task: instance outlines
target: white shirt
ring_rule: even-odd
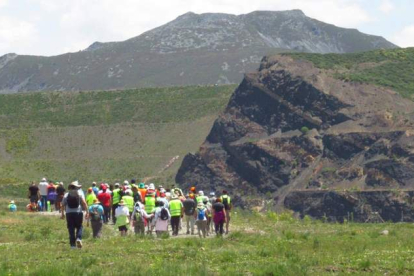
[[[47,195],[48,185],[48,183],[46,182],[40,182],[38,186],[39,188],[40,195],[45,196]]]
[[[129,216],[129,210],[127,206],[119,206],[115,211],[115,217],[120,217],[118,216],[124,215]]]

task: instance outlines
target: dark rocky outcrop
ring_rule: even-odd
[[[304,215],[319,217],[326,216],[333,220],[341,220],[352,212],[356,220],[363,221],[369,218],[371,212],[378,212],[384,220],[400,221],[402,212],[405,220],[411,221],[414,217],[410,204],[411,191],[395,197],[393,191],[401,189],[408,190],[414,188],[414,139],[410,115],[414,109],[414,103],[387,89],[363,84],[350,83],[336,79],[305,61],[295,60],[286,55],[264,58],[258,72],[247,75],[233,95],[225,111],[219,116],[205,142],[196,155],[187,155],[177,175],[176,181],[185,187],[195,184],[206,190],[228,189],[237,197],[236,203],[244,207],[277,208],[287,207]]]

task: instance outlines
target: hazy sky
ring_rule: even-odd
[[[95,41],[107,42],[124,40],[138,35],[146,31],[170,21],[182,14],[191,11],[196,13],[217,12],[236,14],[242,14],[257,10],[276,10],[301,9],[310,17],[342,27],[356,28],[363,32],[381,36],[402,47],[414,46],[414,0],[255,0],[162,0],[157,1],[143,0],[0,0],[0,55],[12,52],[19,54],[44,55],[55,55],[71,51],[78,51],[87,47]]]

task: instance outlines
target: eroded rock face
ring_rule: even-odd
[[[264,58],[258,72],[247,75],[232,97],[225,111],[216,121],[209,135],[197,154],[186,156],[175,180],[183,186],[197,185],[204,190],[219,190],[226,188],[235,196],[237,204],[245,207],[272,205],[276,208],[285,206],[299,212],[303,215],[340,217],[352,211],[363,220],[369,213],[355,213],[360,200],[370,202],[376,206],[381,206],[381,201],[392,202],[384,205],[383,218],[398,221],[397,212],[403,211],[409,213],[405,202],[398,205],[388,196],[368,194],[354,196],[355,202],[349,202],[339,191],[347,190],[372,192],[374,190],[409,189],[414,187],[414,139],[410,114],[414,109],[414,104],[383,88],[344,82],[333,78],[306,62],[293,60],[286,56]],[[384,215],[393,211],[394,215]]]

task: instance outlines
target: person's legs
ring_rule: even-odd
[[[114,204],[112,207],[112,221],[114,225],[116,222],[115,211],[118,206],[118,204]]]
[[[220,222],[219,225],[219,231],[220,235],[223,235],[224,233],[224,220]]]
[[[47,211],[47,196],[43,196],[42,194],[41,199],[42,207],[42,211]]]
[[[200,221],[201,229],[202,234],[205,239],[206,237],[207,231],[206,226],[207,228],[207,220],[203,221]]]
[[[190,234],[190,217],[192,216],[185,215],[186,227],[187,231],[186,233],[187,235]]]
[[[179,225],[180,220],[180,216],[173,216],[175,217],[171,217],[171,223],[173,235],[178,235]]]
[[[229,230],[229,224],[231,219],[230,210],[226,210],[226,234],[228,234]]]
[[[99,238],[101,237],[101,233],[103,224],[102,221],[91,221],[91,225],[93,233],[93,237],[95,238]]]
[[[216,223],[214,224],[216,236],[217,235],[219,234],[219,223]]]
[[[74,213],[67,213],[66,216],[67,226],[69,234],[70,245],[71,247],[75,247],[76,243],[75,230],[75,220]]]
[[[200,225],[201,221],[197,220],[196,223],[197,227],[197,231],[200,238],[201,238],[201,226]]]
[[[191,235],[194,235],[195,221],[194,215],[193,217],[192,215],[190,219],[191,229]]]
[[[75,219],[76,237],[76,245],[78,248],[82,248],[82,243],[83,223],[83,214],[82,212],[80,213],[74,213],[75,215]]]
[[[105,220],[104,223],[108,223],[109,222],[110,214],[110,208],[111,207],[108,206],[104,207],[104,211],[105,217],[104,215]]]

